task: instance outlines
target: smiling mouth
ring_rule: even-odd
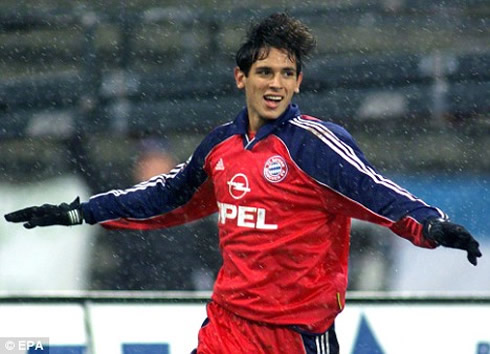
[[[272,104],[270,105],[275,105],[279,103],[283,100],[283,96],[275,95],[265,95],[264,98],[266,102]]]

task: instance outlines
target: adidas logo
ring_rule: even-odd
[[[221,157],[215,167],[215,170],[224,170],[224,164],[222,159]]]

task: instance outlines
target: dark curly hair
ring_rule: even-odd
[[[302,60],[307,57],[316,45],[316,41],[309,28],[299,21],[291,17],[285,13],[276,13],[267,17],[258,23],[252,24],[248,31],[246,40],[238,50],[235,57],[236,63],[240,70],[248,76],[252,64],[256,61],[267,57],[271,48],[282,49],[286,51],[291,59],[296,59],[297,70],[298,74],[302,71]]]

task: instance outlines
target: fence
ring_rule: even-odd
[[[0,342],[18,347],[32,345],[23,353],[35,353],[33,346],[49,347],[50,353],[125,354],[135,353],[158,354],[171,354],[189,353],[197,344],[197,333],[205,316],[205,304],[209,298],[209,294],[161,293],[139,293],[110,292],[104,293],[38,294],[4,295],[0,297],[0,312],[2,319],[0,326]],[[490,297],[486,294],[475,295],[455,294],[397,294],[353,293],[348,295],[346,308],[336,321],[336,330],[342,352],[359,354],[366,353],[483,353],[490,347],[490,335],[486,324],[490,311]],[[414,332],[416,327],[416,340],[409,334]]]

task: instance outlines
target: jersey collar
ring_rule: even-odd
[[[301,114],[298,105],[294,104],[290,104],[283,114],[280,117],[265,124],[260,128],[253,139],[249,141],[247,137],[248,129],[248,112],[246,107],[240,112],[235,120],[235,123],[237,127],[239,132],[243,137],[244,141],[244,145],[247,149],[251,149],[255,143],[259,141],[267,136],[280,126],[286,122],[300,115]]]

